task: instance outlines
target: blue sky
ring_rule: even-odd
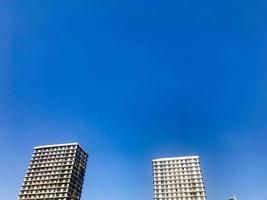
[[[76,1],[64,0],[25,0],[21,1],[3,0],[0,4],[0,186],[0,200],[16,199],[32,153],[32,148],[37,145],[78,141],[90,154],[82,199],[99,200],[149,200],[153,199],[151,162],[153,158],[168,156],[200,155],[209,200],[226,200],[231,193],[243,200],[267,200],[267,158],[267,87],[266,0],[205,0],[137,0],[133,1],[113,0],[80,0]]]

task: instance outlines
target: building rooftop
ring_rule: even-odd
[[[67,143],[63,144],[65,143],[61,144],[57,144],[49,145],[45,145],[34,147],[34,149],[47,148],[51,147],[66,146],[79,145],[76,141],[75,143]]]
[[[192,156],[186,156],[176,157],[162,158],[153,159],[152,161],[164,161],[173,160],[177,160],[190,159],[199,158],[199,156],[194,156],[196,155]]]

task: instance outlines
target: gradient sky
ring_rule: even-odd
[[[267,48],[266,38],[267,4],[265,0],[136,0],[132,1],[118,0],[1,0],[0,6],[0,200],[9,200],[16,199],[32,153],[32,147],[39,145],[78,141],[90,154],[82,200],[153,200],[151,160],[154,158],[198,154],[200,158],[209,200],[225,200],[233,193],[241,200],[267,200],[267,62],[266,58]]]

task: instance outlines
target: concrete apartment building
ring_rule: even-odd
[[[152,161],[153,168],[153,172],[154,200],[206,200],[207,198],[200,166],[199,157],[197,156],[189,156],[187,157],[182,157],[164,158],[156,159]]]
[[[66,144],[62,144],[41,146],[35,147],[27,172],[18,197],[18,200],[79,200],[81,196],[82,188],[86,167],[87,160],[88,156],[86,152],[82,149],[78,143],[70,143]]]

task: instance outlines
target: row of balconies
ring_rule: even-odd
[[[157,181],[153,181],[155,185],[159,185],[164,184],[164,185],[182,183],[202,183],[204,182],[203,179],[199,179],[200,178],[196,179],[188,179],[172,180]]]
[[[66,200],[68,199],[64,197],[59,197],[61,198],[58,197],[55,199],[56,198],[46,197],[47,198],[41,197],[35,197],[34,200]],[[23,196],[21,197],[19,197],[18,200],[23,200],[21,199],[26,200],[29,198],[25,199],[27,198]],[[22,198],[23,197],[25,198]]]
[[[87,159],[87,155],[84,153],[82,153],[78,151],[74,150],[69,150],[71,151],[54,151],[43,153],[35,153],[32,155],[32,159],[38,159],[50,157],[72,157],[76,156],[80,158],[81,159],[85,160]]]
[[[169,185],[164,185],[164,187],[162,186],[163,187],[159,186],[153,188],[155,189],[176,189],[182,186],[183,187],[203,187],[205,186],[201,183],[178,183],[168,186]]]
[[[154,197],[154,200],[206,200],[206,197],[204,196],[197,196],[199,197],[192,196],[194,197],[190,196],[192,197],[182,196],[176,196],[174,197]]]
[[[189,179],[202,178],[202,176],[199,172],[198,174],[194,174],[186,175],[185,174],[179,175],[161,175],[155,176],[154,174],[154,180],[174,180],[185,179]]]
[[[206,198],[204,197],[177,197],[169,198],[171,197],[166,198],[163,197],[159,198],[154,198],[154,200],[206,200]]]
[[[198,170],[184,171],[180,171],[164,172],[159,172],[155,171],[153,172],[154,176],[167,176],[182,175],[190,175],[201,174],[201,170],[197,169]]]
[[[154,196],[155,198],[160,197],[180,197],[178,196],[183,197],[197,197],[199,196],[204,197],[206,196],[204,192],[191,192],[187,193],[185,192],[183,193],[171,193],[159,194],[155,194]]]
[[[80,160],[84,162],[86,162],[87,158],[86,156],[80,156],[74,153],[68,154],[60,154],[44,155],[34,155],[31,159],[32,163],[34,161],[45,161],[45,162],[49,161],[53,160],[52,161],[56,159],[56,160],[64,158],[65,159],[77,159],[77,161]]]
[[[30,166],[36,165],[47,164],[59,163],[71,161],[74,162],[74,158],[58,158],[60,159],[46,160],[35,160],[30,162]]]
[[[204,189],[204,185],[203,184],[198,186],[190,186],[182,184],[174,184],[176,185],[172,185],[169,187],[160,187],[162,188],[158,187],[156,187],[158,188],[154,187],[154,190],[161,190],[159,191],[163,190],[167,191],[168,190],[173,190],[188,189],[196,189],[201,188],[199,189]]]
[[[154,165],[152,166],[154,170],[155,169],[169,169],[178,168],[193,167],[199,167],[200,165],[200,163],[190,163],[192,164],[188,163],[184,163],[186,164],[174,164],[168,165],[170,164],[166,165]]]
[[[201,168],[198,166],[194,166],[196,167],[188,167],[184,168],[186,167],[171,168],[165,169],[161,168],[157,168],[153,169],[153,172],[156,173],[167,173],[182,172],[186,172],[197,171],[201,171]]]
[[[57,155],[64,154],[62,155],[67,154],[72,154],[77,152],[77,150],[63,150],[59,151],[54,151],[40,152],[35,152],[34,151],[33,156],[50,155]]]
[[[69,186],[69,184],[51,184],[47,185],[43,185],[27,186],[22,186],[21,191],[25,190],[29,190],[44,189],[52,189],[65,188]]]
[[[82,155],[88,156],[87,155],[82,149],[77,147],[78,146],[72,146],[74,147],[69,146],[71,147],[53,147],[45,148],[35,149],[34,152],[35,154],[40,153],[56,152],[59,152],[64,153],[64,151],[76,150],[76,151]]]
[[[154,168],[166,168],[181,167],[187,167],[196,166],[200,166],[200,163],[199,162],[195,162],[193,163],[181,163],[177,164],[179,163],[175,164],[161,165],[153,165]]]
[[[30,164],[29,169],[36,168],[40,168],[55,167],[62,167],[71,165],[71,166],[75,163],[73,162],[55,162],[57,163],[61,163],[59,164],[51,164],[53,163],[47,164],[35,165],[31,165]]]
[[[51,189],[58,189],[67,188],[72,189],[77,188],[79,189],[81,185],[81,184],[78,183],[78,186],[76,182],[76,186],[72,181],[70,181],[66,183],[49,183],[41,184],[43,183],[37,184],[32,184],[27,186],[23,185],[21,189],[21,191],[34,190]],[[63,185],[65,186],[62,186]]]
[[[199,169],[200,171],[200,166],[198,165],[194,165],[196,166],[184,167],[164,167],[166,168],[160,167],[154,167],[153,170],[154,171],[166,172],[179,171],[191,171],[193,169]]]
[[[24,182],[22,186],[23,187],[32,187],[39,186],[37,187],[49,186],[57,184],[57,185],[64,184],[68,184],[68,186],[72,187],[76,187],[80,188],[82,183],[82,180],[84,179],[79,179],[76,181],[74,183],[72,179],[56,179],[58,180],[48,181],[40,181]]]
[[[199,196],[197,197],[162,197],[158,198],[160,197],[155,197],[154,200],[206,200],[206,197],[204,196]]]
[[[26,176],[24,179],[24,181],[32,181],[47,180],[59,179],[62,178],[60,179],[70,178],[71,176],[71,174],[67,173],[63,174],[59,174],[51,175],[33,176]]]
[[[188,159],[184,160],[174,160],[158,161],[154,161],[152,162],[154,166],[155,165],[162,165],[171,164],[175,164],[179,163],[177,164],[184,163],[199,163],[199,160],[197,159]]]
[[[176,185],[178,184],[174,182],[176,181],[154,181],[154,185],[156,186],[160,186],[160,185],[164,186],[169,185]],[[185,180],[182,182],[181,180],[181,183],[193,183],[198,184],[196,183],[200,184],[198,183],[204,183],[204,181],[202,180]]]
[[[33,181],[46,180],[61,179],[70,178],[71,176],[71,174],[66,174],[64,175],[57,175],[51,176],[53,175],[46,176],[42,176],[28,177],[24,178],[24,181]]]
[[[52,160],[52,161],[54,160],[58,160],[62,158],[69,159],[74,159],[75,157],[76,156],[69,155],[67,156],[43,156],[36,158],[38,157],[34,157],[30,160],[33,162],[41,162],[43,161],[48,162]]]
[[[68,189],[67,188],[64,188],[60,189],[51,189],[35,190],[27,190],[27,191],[25,190],[20,192],[20,195],[24,195],[37,194],[43,194],[58,193],[64,193],[68,191]]]
[[[66,179],[59,179],[55,180],[57,179],[52,180],[40,181],[25,181],[23,184],[23,186],[28,186],[43,185],[55,184],[57,183],[59,184],[68,183],[70,182],[70,178]]]
[[[39,159],[37,160],[42,159],[53,158],[68,157],[75,157],[76,153],[75,155],[75,152],[70,152],[72,153],[54,153],[38,154],[33,154],[31,159],[33,160],[34,159]]]
[[[202,178],[201,176],[189,177],[187,177],[178,176],[171,178],[172,177],[160,178],[153,178],[153,181],[156,182],[163,182],[161,181],[172,182],[179,181],[179,180],[183,181],[187,180],[185,181],[189,180],[202,179]]]
[[[35,181],[44,180],[48,180],[67,178],[71,178],[71,176],[75,177],[79,179],[80,178],[82,178],[82,175],[81,174],[69,171],[70,172],[61,173],[63,172],[59,173],[39,173],[42,175],[35,175],[29,174],[25,177],[24,181]]]
[[[72,170],[73,168],[73,166],[71,166],[67,165],[69,166],[53,167],[47,167],[43,169],[38,169],[40,170],[36,169],[28,169],[27,173],[26,174],[38,173],[55,172],[55,173],[59,172],[63,170]]]
[[[45,152],[49,151],[62,150],[77,149],[77,145],[72,145],[74,146],[70,146],[56,147],[47,147],[36,149],[35,148],[35,152]]]
[[[201,173],[201,172],[200,168],[193,168],[191,169],[183,170],[179,169],[167,170],[153,170],[153,172],[155,175],[168,174],[172,175],[179,174],[188,174],[197,173]]]
[[[41,172],[27,173],[26,175],[27,179],[29,177],[39,177],[53,175],[62,175],[69,174],[73,171],[69,170],[57,170],[59,171],[55,171]]]
[[[75,162],[63,162],[59,164],[53,164],[49,163],[51,164],[34,165],[28,167],[28,172],[37,171],[35,172],[44,171],[48,171],[62,169],[75,169],[75,168],[79,169],[79,167],[83,167],[81,168],[85,169],[85,164],[79,164],[79,165]]]
[[[153,176],[156,177],[169,177],[182,176],[191,177],[189,176],[201,175],[201,171],[197,170],[189,172],[185,171],[183,172],[179,172],[163,173],[164,172],[158,173],[153,173]]]
[[[178,180],[191,179],[195,179],[202,178],[201,174],[196,174],[194,175],[182,175],[178,176],[180,175],[176,176],[178,175],[174,176],[156,176],[152,179],[155,181],[162,181],[167,180],[165,181],[172,180]]]
[[[174,185],[169,185],[171,186],[167,185],[163,185],[165,186],[160,185],[154,186],[154,189],[176,189],[180,187],[179,184],[178,182],[178,184]],[[181,184],[186,186],[184,187],[197,188],[204,188],[204,185],[200,183],[179,183]]]
[[[187,187],[181,188],[183,187],[178,187],[175,189],[162,189],[154,190],[155,193],[172,193],[187,192],[203,192],[205,191],[204,188],[197,188]],[[180,189],[177,189],[178,188]]]
[[[159,198],[154,198],[154,200],[206,200],[206,197],[201,196],[199,197],[165,197],[167,198],[163,197]]]
[[[30,199],[45,198],[54,198],[52,199],[59,197],[68,197],[68,194],[66,193],[52,193],[50,194],[38,194],[22,195],[21,194],[20,199]]]
[[[167,171],[180,170],[192,170],[192,168],[197,168],[197,169],[201,167],[198,165],[194,165],[192,166],[181,166],[167,167],[154,167],[153,170],[163,171]]]

